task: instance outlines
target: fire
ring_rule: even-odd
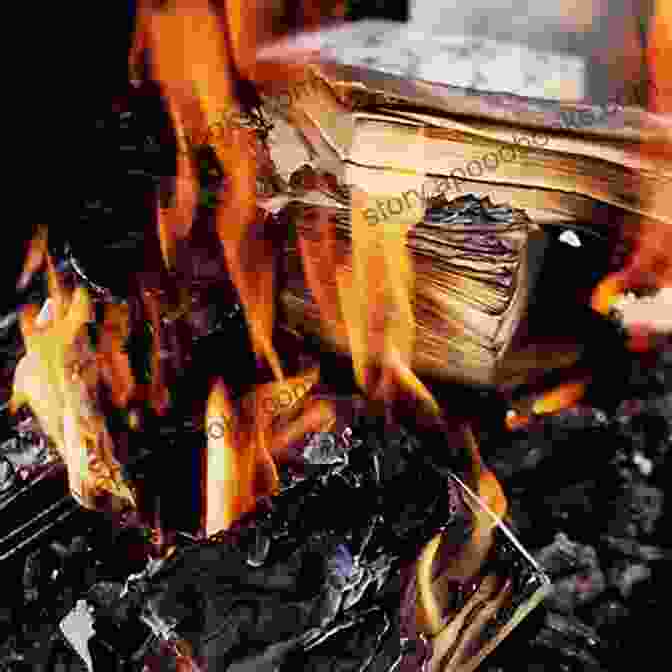
[[[277,381],[284,378],[279,358],[272,344],[272,328],[274,316],[274,250],[264,216],[256,204],[256,185],[259,147],[254,130],[240,126],[233,120],[241,118],[241,105],[234,93],[234,78],[230,54],[254,77],[251,58],[262,33],[269,32],[259,22],[261,14],[244,8],[243,3],[231,3],[217,13],[207,0],[193,0],[189,2],[175,2],[158,10],[143,4],[131,54],[131,69],[135,71],[145,49],[149,49],[153,77],[161,84],[181,148],[174,204],[160,210],[158,220],[162,251],[169,267],[175,266],[177,242],[188,236],[191,229],[197,188],[190,145],[197,138],[206,138],[213,148],[227,178],[216,211],[217,228],[231,277],[238,291],[250,330],[254,350],[258,357],[268,363]],[[232,38],[227,36],[227,24]]]
[[[208,536],[228,527],[243,513],[244,486],[241,482],[243,467],[234,436],[236,417],[226,389],[222,381],[217,381],[213,387],[208,400],[206,422],[208,430],[206,476],[206,510],[205,529]]]
[[[532,412],[538,415],[554,413],[570,407],[583,398],[586,385],[583,381],[564,383],[544,394],[533,403]]]
[[[618,300],[625,288],[625,279],[623,274],[614,273],[608,276],[598,284],[593,293],[591,301],[591,308],[602,315],[608,315],[610,311]]]
[[[533,399],[530,405],[530,399],[525,405],[529,408],[530,416],[512,409],[508,411],[505,420],[506,427],[510,431],[515,431],[529,426],[534,416],[552,414],[571,407],[583,398],[588,380],[565,382]]]
[[[336,276],[341,312],[345,320],[357,382],[369,397],[392,404],[401,400],[404,392],[409,394],[434,416],[440,415],[439,407],[426,387],[411,370],[415,332],[415,321],[412,303],[414,272],[407,244],[409,229],[424,215],[424,203],[418,202],[376,227],[370,227],[363,214],[378,197],[371,194],[395,193],[395,177],[386,177],[383,184],[370,175],[360,175],[354,166],[348,179],[355,184],[366,184],[371,193],[367,193],[359,187],[353,187],[351,197],[351,220],[352,240],[351,269],[342,266],[336,270]],[[414,146],[409,147],[409,152],[417,152],[418,165],[423,166],[424,136],[419,135]],[[399,175],[399,183],[408,188],[407,176]]]
[[[438,534],[425,548],[418,562],[418,594],[417,617],[420,628],[425,632],[435,635],[442,631],[445,625],[445,612],[435,596],[451,594],[449,583],[456,581],[464,582],[476,576],[483,565],[494,541],[494,532],[497,522],[505,516],[508,510],[508,502],[501,485],[493,472],[489,470],[482,459],[476,439],[470,427],[466,426],[460,429],[465,450],[470,453],[472,460],[472,476],[476,486],[475,490],[483,507],[470,500],[466,500],[474,515],[474,527],[470,540],[456,553],[451,551],[448,562],[441,570],[440,578],[435,579],[436,566],[435,557],[442,557],[440,552],[443,536]]]
[[[26,403],[31,407],[46,434],[52,439],[67,468],[70,490],[83,506],[95,509],[101,495],[112,496],[112,506],[134,505],[133,495],[122,479],[120,467],[114,456],[112,441],[96,402],[96,387],[101,375],[99,362],[90,346],[86,325],[93,319],[92,303],[85,289],[80,287],[71,293],[64,288],[48,257],[50,298],[41,311],[35,306],[29,306],[22,312],[20,326],[27,353],[16,367],[11,405],[14,411]]]
[[[276,463],[284,460],[286,448],[309,432],[327,431],[335,421],[335,412],[331,403],[324,400],[312,399],[310,392],[319,379],[319,368],[313,368],[297,376],[257,386],[238,404],[232,403],[223,380],[217,380],[211,389],[206,410],[207,448],[205,493],[205,531],[208,536],[227,528],[245,513],[254,510],[258,497],[275,494],[279,484]]]
[[[17,289],[25,289],[29,284],[34,274],[42,268],[46,262],[47,250],[47,230],[45,226],[40,226],[36,234],[30,242],[22,272],[17,283]]]
[[[506,413],[505,422],[506,426],[509,431],[514,431],[526,428],[531,423],[531,417],[526,415],[519,415],[515,410],[511,409]]]
[[[277,381],[285,379],[280,361],[272,343],[275,297],[275,247],[270,227],[272,220],[256,206],[256,188],[261,152],[254,130],[231,122],[243,109],[234,92],[234,70],[250,78],[256,85],[268,90],[304,79],[307,71],[299,64],[257,61],[258,49],[274,39],[275,26],[268,12],[261,12],[257,6],[235,1],[216,12],[206,0],[176,2],[164,9],[152,9],[143,4],[131,58],[135,67],[145,47],[150,50],[153,76],[161,83],[178,137],[207,137],[227,177],[216,210],[217,229],[229,271],[244,308],[255,354],[269,365]],[[411,371],[414,321],[411,300],[413,274],[405,240],[412,219],[411,212],[397,219],[379,235],[368,235],[363,215],[364,196],[354,195],[352,214],[353,230],[352,278],[339,277],[339,303],[345,318],[358,383],[372,396],[391,402],[400,390],[407,390],[438,414],[438,408],[427,389]],[[174,265],[176,243],[189,233],[193,211],[193,172],[187,147],[178,169],[177,205],[159,216],[161,245],[167,264]],[[335,313],[334,298],[319,290],[324,281],[313,272],[311,279],[325,316]],[[320,14],[315,3],[306,3],[302,13],[311,19],[309,27],[317,28]]]
[[[177,1],[159,8],[147,1],[140,5],[130,65],[136,76],[145,53],[149,52],[151,75],[161,86],[181,149],[173,203],[160,203],[158,218],[160,244],[167,267],[179,271],[179,248],[191,231],[197,187],[191,147],[195,138],[205,138],[215,153],[226,179],[218,195],[215,220],[229,274],[238,292],[248,324],[252,346],[260,362],[268,364],[276,382],[257,387],[238,410],[228,398],[222,381],[213,387],[208,404],[207,422],[217,417],[229,417],[231,426],[222,436],[209,436],[206,496],[206,533],[230,526],[235,519],[253,507],[257,496],[278,486],[272,454],[281,457],[299,431],[329,427],[335,419],[332,404],[305,398],[279,413],[269,414],[260,404],[272,388],[279,394],[284,384],[290,386],[272,342],[275,299],[276,246],[272,226],[275,221],[257,206],[256,192],[263,152],[255,131],[238,123],[245,104],[236,96],[235,75],[242,75],[266,92],[288,88],[308,75],[305,63],[258,61],[259,48],[278,41],[277,24],[267,6],[240,2],[211,3],[206,0]],[[412,372],[414,321],[412,305],[413,270],[405,242],[409,229],[424,210],[421,204],[372,233],[363,218],[367,194],[353,190],[351,272],[336,263],[319,269],[309,265],[306,272],[324,318],[343,315],[346,331],[339,336],[348,340],[359,385],[372,397],[392,404],[405,391],[438,416],[439,409],[430,392]],[[309,0],[300,6],[305,28],[317,29],[324,13],[316,2]],[[166,390],[155,355],[152,398],[159,409],[163,406],[157,395]],[[157,308],[146,304],[148,315],[156,317]],[[327,250],[334,232],[326,227]],[[424,138],[419,136],[417,149],[422,153]],[[395,185],[385,185],[386,192],[396,193]],[[342,15],[341,1],[332,13]],[[333,291],[334,270],[337,281]]]
[[[160,310],[158,299],[152,291],[143,288],[141,292],[142,301],[144,306],[146,315],[152,331],[151,366],[151,379],[147,396],[152,409],[159,415],[165,414],[169,406],[169,393],[165,384],[164,371],[161,358],[161,338],[162,328]]]
[[[306,285],[314,297],[320,313],[320,319],[333,331],[332,339],[343,347],[347,344],[347,334],[341,330],[342,320],[337,289],[333,281],[333,270],[343,261],[337,253],[336,234],[336,224],[325,207],[307,211],[305,218],[310,220],[310,235],[301,226],[297,226],[297,243],[302,262]],[[319,236],[315,236],[315,230],[319,230]]]
[[[623,271],[610,276],[598,285],[593,296],[593,308],[599,312],[606,313],[616,299],[616,295],[627,289],[645,286],[659,289],[672,286],[672,228],[670,224],[643,218],[639,223],[634,252]],[[672,5],[662,0],[656,0],[654,8],[647,47],[647,62],[649,73],[648,106],[653,112],[666,117],[672,113],[672,88],[667,80],[670,63],[669,51],[672,46]],[[652,193],[642,194],[642,201],[655,202],[655,209],[660,212],[672,211],[672,199],[666,189],[661,188]],[[660,140],[656,142],[643,143],[641,151],[664,162],[669,161],[671,147],[668,141]],[[635,332],[631,332],[630,348],[634,350],[647,350],[652,340],[647,332],[654,330],[640,324]]]
[[[656,0],[652,18],[647,50],[648,62],[651,78],[649,92],[649,106],[654,112],[666,114],[672,112],[672,87],[665,85],[669,71],[669,50],[672,43],[672,6],[665,0]]]
[[[96,352],[101,378],[110,390],[111,400],[117,408],[126,408],[136,389],[136,382],[129,361],[128,354],[124,348],[130,333],[130,323],[128,306],[124,304],[117,304],[107,303],[105,308],[103,321],[99,328],[99,334]]]

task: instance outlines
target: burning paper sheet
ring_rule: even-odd
[[[85,288],[78,288],[70,295],[61,284],[49,260],[51,297],[40,312],[36,306],[26,306],[21,316],[21,329],[27,352],[16,368],[11,406],[14,411],[24,404],[28,404],[36,415],[43,430],[55,444],[67,467],[71,492],[84,507],[96,508],[99,496],[105,493],[112,496],[112,505],[116,508],[125,504],[135,505],[133,495],[121,477],[121,469],[113,454],[112,440],[107,430],[105,419],[96,407],[95,392],[100,374],[98,363],[89,343],[86,325],[93,317],[91,301]]]

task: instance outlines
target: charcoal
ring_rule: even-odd
[[[595,549],[591,546],[570,542],[566,535],[559,533],[552,545],[541,550],[536,557],[540,563],[551,575],[553,582],[553,590],[545,602],[546,608],[564,613],[571,613],[578,608],[595,600],[606,588],[606,579],[600,567]]]
[[[612,567],[609,573],[609,580],[612,585],[616,586],[624,598],[628,598],[632,593],[634,585],[651,577],[651,571],[647,565],[639,563],[633,563],[625,561]]]

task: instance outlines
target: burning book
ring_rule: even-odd
[[[620,221],[628,228],[666,229],[666,210],[660,194],[667,177],[667,158],[656,149],[665,146],[668,130],[664,120],[636,107],[576,105],[464,90],[339,64],[336,52],[329,57],[337,60],[305,68],[304,78],[279,95],[263,100],[274,126],[270,133],[270,155],[287,191],[267,200],[265,207],[276,210],[288,202],[287,217],[297,229],[288,246],[287,285],[281,296],[284,312],[281,319],[295,329],[319,335],[323,342],[346,352],[354,347],[340,287],[348,276],[361,286],[364,276],[352,265],[350,248],[380,245],[394,268],[394,235],[405,237],[415,275],[411,297],[418,330],[412,365],[426,376],[491,385],[504,384],[519,362],[511,342],[529,301],[543,245],[541,230],[560,225],[611,237]],[[364,188],[369,198],[358,207],[372,235],[357,234],[348,187]],[[492,212],[491,228],[478,226],[478,207],[473,205],[473,228],[459,221],[479,198],[484,213]],[[569,357],[539,357],[538,367],[564,365]],[[284,58],[271,48],[265,55],[271,65]],[[512,222],[504,241],[504,211],[508,208]],[[301,54],[305,47],[289,42],[288,47]],[[517,242],[512,245],[516,224],[521,227]],[[481,243],[488,237],[487,252]]]
[[[441,196],[432,200],[423,218],[409,231],[408,242],[415,270],[414,307],[418,334],[413,363],[415,369],[433,377],[482,385],[498,383],[499,364],[508,354],[515,331],[527,307],[534,275],[529,266],[529,257],[535,258],[539,231],[523,211],[467,196],[450,201]],[[348,211],[296,203],[288,215],[296,229],[296,239],[290,243],[286,255],[286,287],[281,296],[287,322],[292,328],[317,334],[340,350],[348,350],[342,324],[330,324],[331,319],[342,322],[342,316],[332,317],[325,305],[331,291],[331,304],[337,304],[336,287],[328,274],[318,272],[332,226],[334,231],[332,246],[335,264],[352,274],[352,245]]]

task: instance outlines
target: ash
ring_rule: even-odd
[[[656,649],[664,626],[660,617],[671,588],[672,544],[669,507],[664,507],[672,463],[668,456],[672,442],[672,348],[668,340],[658,352],[626,357],[622,363],[620,400],[591,389],[582,404],[550,416],[537,417],[528,428],[497,438],[505,442],[491,449],[490,460],[512,498],[513,518],[521,536],[553,580],[553,593],[485,662],[483,669],[489,672],[515,672],[525,660],[527,670],[592,671],[617,669],[624,656],[641,656],[642,650]]]

